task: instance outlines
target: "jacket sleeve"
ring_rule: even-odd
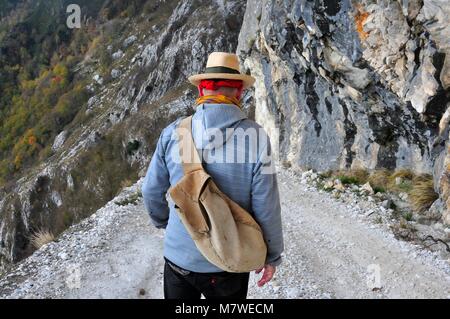
[[[170,186],[169,174],[165,160],[165,149],[163,140],[164,134],[164,130],[158,141],[157,146],[150,163],[146,176],[145,176],[142,188],[142,193],[145,206],[154,225],[158,228],[165,228],[167,225],[169,217],[169,207],[166,198],[166,194]]]
[[[274,164],[272,159],[270,142],[269,141],[263,149],[253,172],[252,191],[252,209],[255,219],[261,227],[264,235],[268,250],[266,260],[266,264],[277,266],[281,263],[281,254],[284,249],[281,215],[281,210],[279,192],[276,173],[273,166]]]

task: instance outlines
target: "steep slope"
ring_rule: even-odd
[[[244,65],[258,80],[255,87],[256,119],[270,132],[273,141],[279,141],[279,157],[284,164],[323,171],[330,169],[410,169],[417,172],[434,174],[435,189],[442,197],[433,206],[450,222],[445,206],[449,192],[449,80],[449,44],[450,28],[447,17],[450,13],[450,7],[446,1],[437,0],[415,1],[329,1],[323,0],[315,1],[294,0],[281,2],[267,1],[248,1],[238,47]]]
[[[30,234],[41,229],[48,229],[57,234],[72,224],[90,215],[114,197],[124,186],[132,184],[147,166],[157,138],[162,128],[179,116],[190,112],[194,95],[186,80],[187,76],[200,71],[206,62],[207,54],[212,51],[235,51],[245,5],[244,1],[209,2],[206,6],[202,1],[186,0],[182,1],[158,1],[146,12],[135,19],[125,18],[107,23],[106,28],[114,31],[115,37],[102,53],[107,59],[109,73],[101,73],[102,57],[98,58],[95,50],[86,52],[85,59],[76,66],[76,73],[85,75],[89,80],[87,87],[93,95],[86,104],[81,106],[76,118],[56,137],[51,157],[35,166],[19,180],[0,192],[0,264],[20,260],[31,253]]]
[[[406,242],[396,240],[388,229],[388,224],[375,224],[366,207],[372,203],[361,200],[358,204],[348,205],[333,198],[330,193],[320,192],[307,184],[302,176],[291,171],[280,170],[279,175],[286,249],[283,263],[279,268],[274,280],[262,289],[256,287],[257,276],[252,274],[249,293],[251,298],[450,298],[450,265],[447,256],[432,252]],[[0,297],[5,298],[162,298],[162,243],[164,232],[152,226],[139,196],[140,182],[124,191],[112,201],[93,215],[64,233],[58,241],[47,245],[17,266],[0,281]]]

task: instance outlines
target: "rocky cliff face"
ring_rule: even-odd
[[[49,229],[57,234],[70,225],[93,213],[111,199],[125,186],[129,186],[144,173],[162,128],[181,115],[189,113],[195,96],[186,80],[189,75],[200,72],[205,65],[208,53],[214,51],[235,52],[246,1],[214,1],[206,3],[194,0],[177,1],[155,1],[152,13],[142,18],[146,25],[140,25],[132,20],[128,21],[109,50],[114,66],[109,83],[99,75],[87,52],[86,61],[79,65],[79,72],[89,74],[93,80],[89,87],[94,95],[83,108],[81,125],[70,126],[56,138],[53,147],[54,154],[49,160],[42,163],[0,195],[0,264],[19,260],[31,253],[30,234],[40,229]]]
[[[449,102],[449,43],[450,29],[446,18],[450,13],[450,7],[446,1],[435,0],[417,1],[357,1],[293,0],[280,2],[272,1],[249,1],[239,39],[238,51],[246,68],[258,79],[255,86],[256,118],[270,133],[273,141],[279,141],[279,158],[288,165],[319,170],[361,168],[371,170],[382,168],[392,169],[407,168],[419,172],[434,174],[436,189],[442,197],[433,207],[444,212],[449,190],[448,142]]]

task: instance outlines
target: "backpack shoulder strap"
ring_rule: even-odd
[[[180,158],[183,166],[183,170],[185,175],[194,171],[203,169],[200,158],[193,139],[192,132],[192,116],[189,116],[181,121],[177,129],[179,140],[178,144],[179,146]]]

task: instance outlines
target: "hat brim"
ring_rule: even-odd
[[[199,74],[190,76],[188,79],[190,83],[196,86],[198,86],[199,85],[201,80],[208,79],[220,79],[235,80],[239,80],[243,81],[243,85],[244,89],[245,89],[252,86],[255,82],[255,78],[251,76],[243,74],[218,73],[202,73],[204,74]]]

